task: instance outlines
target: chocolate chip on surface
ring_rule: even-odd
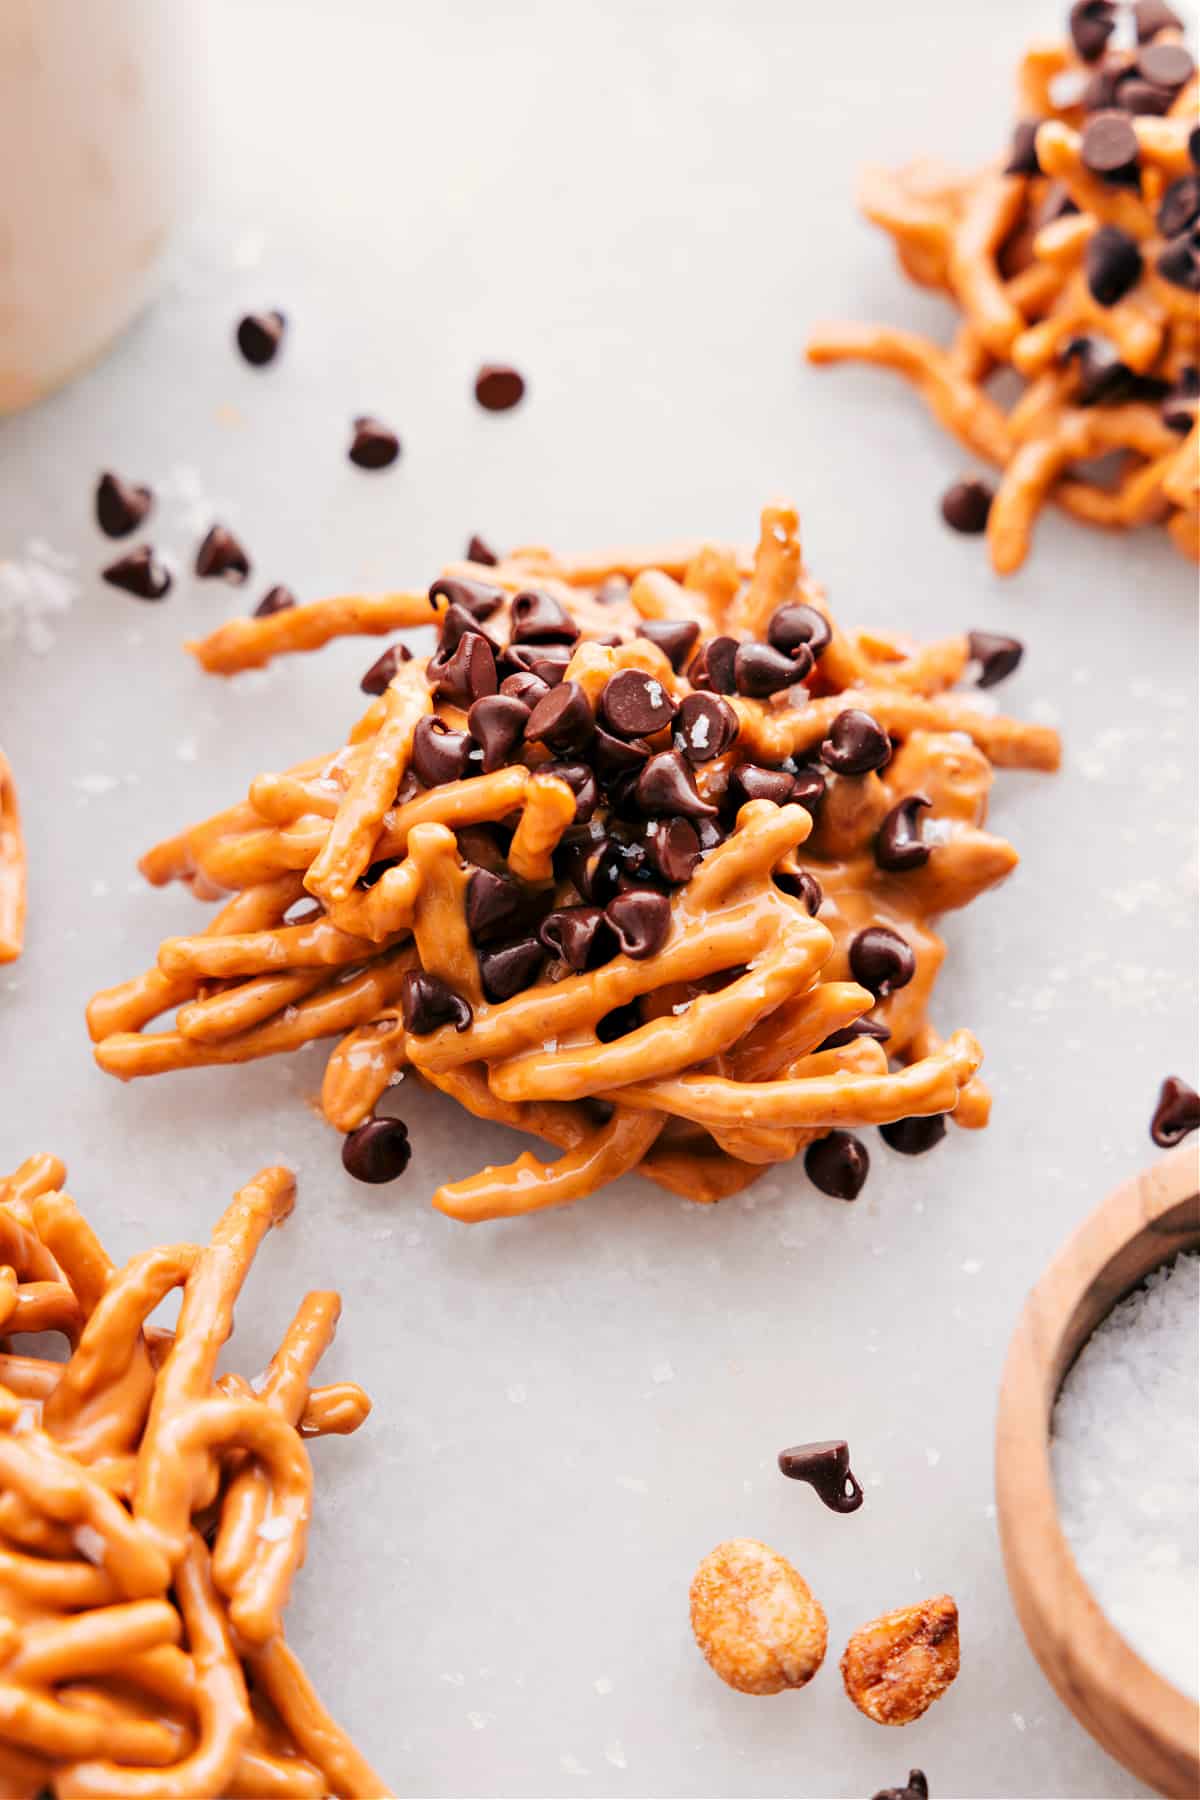
[[[1196,125],[1190,132],[1188,138],[1188,150],[1190,159],[1194,167],[1200,168],[1200,125]]]
[[[1060,361],[1075,364],[1078,382],[1074,398],[1080,406],[1117,404],[1140,396],[1139,389],[1140,378],[1121,360],[1115,349],[1105,338],[1085,335],[1071,338],[1060,353]]]
[[[367,670],[360,681],[360,690],[372,696],[382,695],[395,677],[403,663],[411,660],[411,654],[405,645],[398,643],[385,650]]]
[[[929,1791],[926,1776],[920,1768],[910,1769],[907,1785],[903,1788],[891,1788],[877,1792],[872,1800],[929,1800]]]
[[[542,922],[539,933],[540,941],[549,952],[564,962],[573,972],[581,973],[611,960],[618,952],[617,939],[599,906],[586,904],[552,911]]]
[[[1159,256],[1156,263],[1157,272],[1172,285],[1193,293],[1200,291],[1200,225],[1194,225],[1170,242]]]
[[[804,1156],[805,1172],[818,1189],[831,1197],[847,1201],[854,1201],[861,1191],[869,1172],[869,1155],[861,1141],[845,1130],[834,1130],[807,1146]]]
[[[734,771],[731,780],[731,790],[740,803],[757,800],[768,800],[781,807],[790,801],[794,784],[794,777],[787,770],[767,768],[748,763],[739,765]]]
[[[476,942],[485,942],[508,933],[521,914],[525,903],[525,894],[520,885],[511,875],[484,867],[475,867],[468,879],[466,901],[466,920],[471,939]]]
[[[927,795],[917,793],[903,797],[885,816],[875,840],[874,854],[877,865],[884,871],[902,873],[924,866],[930,859],[931,847],[922,840],[919,811],[933,804]]]
[[[480,535],[472,535],[467,546],[466,556],[468,561],[483,566],[496,566],[501,560],[499,556]]]
[[[1170,1148],[1180,1143],[1192,1132],[1200,1128],[1200,1094],[1180,1078],[1169,1075],[1162,1084],[1150,1128],[1153,1141],[1160,1147]]]
[[[253,366],[260,367],[269,364],[276,356],[281,346],[286,328],[286,316],[277,309],[264,312],[248,314],[242,317],[236,328],[236,344],[244,359]]]
[[[812,653],[807,644],[799,644],[793,652],[786,654],[765,643],[748,642],[737,645],[734,662],[734,678],[736,691],[744,697],[762,699],[800,682],[811,671],[814,661]]]
[[[867,1015],[857,1019],[847,1026],[831,1034],[816,1047],[818,1051],[841,1047],[859,1037],[869,1037],[879,1042],[887,1042],[891,1035],[889,1029]]]
[[[1009,157],[1004,170],[1004,174],[1036,175],[1041,173],[1036,150],[1036,138],[1041,119],[1026,119],[1018,122],[1014,129],[1011,141]]]
[[[428,590],[431,603],[444,598],[448,609],[459,607],[474,620],[482,621],[492,616],[502,605],[504,598],[503,590],[485,583],[464,579],[443,577],[434,581]]]
[[[814,764],[805,764],[798,769],[793,780],[792,802],[803,806],[815,819],[824,798],[827,785],[824,771]]]
[[[1148,43],[1162,30],[1183,30],[1184,26],[1181,20],[1163,0],[1134,0],[1133,10],[1138,44]]]
[[[737,714],[727,701],[717,694],[700,692],[688,695],[681,702],[675,725],[674,740],[676,746],[691,764],[700,765],[724,753],[736,740],[740,728]]]
[[[540,766],[538,773],[551,776],[563,782],[571,791],[577,803],[573,823],[579,825],[587,823],[595,811],[600,799],[599,789],[594,772],[587,763],[574,761],[551,761]]]
[[[688,764],[677,751],[658,753],[650,759],[637,777],[635,793],[637,805],[648,818],[677,815],[693,818],[716,816],[717,809],[700,796]]]
[[[1086,168],[1103,180],[1126,184],[1129,171],[1138,169],[1139,143],[1132,123],[1124,111],[1116,109],[1096,112],[1084,126],[1080,143],[1080,158]]]
[[[474,614],[457,602],[452,602],[440,616],[437,657],[440,666],[447,661],[464,637],[473,633],[485,639],[495,650],[494,642],[484,630]]]
[[[829,735],[820,746],[820,758],[829,768],[842,775],[859,775],[883,768],[891,758],[892,748],[889,736],[872,716],[861,709],[847,708],[834,718]]]
[[[924,1116],[914,1116],[880,1125],[880,1135],[893,1150],[908,1156],[920,1155],[934,1148],[946,1135],[945,1115],[935,1114]]]
[[[649,863],[659,876],[672,886],[682,885],[689,880],[702,855],[699,835],[694,825],[684,817],[655,819],[648,825],[645,841]]]
[[[511,640],[518,644],[563,642],[574,643],[580,635],[579,628],[565,608],[554,596],[535,590],[523,590],[513,597],[510,619]]]
[[[412,968],[405,973],[401,986],[401,1008],[406,1030],[414,1035],[425,1036],[451,1023],[459,1033],[468,1029],[472,1020],[472,1010],[466,999],[457,993],[441,978]]]
[[[824,897],[820,883],[809,871],[796,869],[776,868],[773,878],[776,886],[783,892],[801,901],[811,916],[815,917],[819,911]]]
[[[129,483],[107,470],[100,476],[95,493],[95,514],[100,529],[108,537],[118,539],[131,534],[148,514],[153,504],[153,492],[148,486]]]
[[[944,492],[941,502],[941,511],[944,521],[956,532],[966,535],[978,535],[986,530],[994,492],[988,484],[980,480],[968,479],[953,484]]]
[[[662,948],[669,932],[671,919],[671,904],[668,898],[649,889],[631,888],[614,896],[605,907],[606,921],[615,934],[621,951],[638,961],[654,955]]]
[[[863,1503],[863,1490],[850,1469],[849,1447],[844,1439],[801,1444],[781,1451],[777,1459],[780,1470],[787,1478],[809,1483],[824,1504],[833,1511],[846,1514],[856,1511]]]
[[[831,642],[832,632],[828,620],[814,607],[801,603],[788,603],[776,609],[769,622],[767,630],[767,641],[775,649],[789,656],[802,647],[806,647],[814,660],[818,659]]]
[[[510,410],[519,404],[526,392],[526,381],[516,369],[506,365],[484,364],[477,372],[474,385],[474,392],[477,403],[485,410],[497,412]]]
[[[1168,41],[1150,43],[1140,50],[1137,60],[1138,71],[1144,80],[1155,86],[1173,92],[1182,87],[1191,77],[1195,70],[1194,58],[1183,44]]]
[[[1108,0],[1074,0],[1068,16],[1068,31],[1077,54],[1083,62],[1095,62],[1103,53],[1116,24],[1117,7]]]
[[[640,620],[637,626],[637,635],[645,638],[664,652],[676,673],[681,671],[698,639],[700,628],[698,622],[691,620],[664,619],[660,620]]]
[[[853,938],[849,950],[849,963],[852,976],[881,1000],[909,984],[915,972],[916,960],[911,947],[903,937],[888,927],[868,927]]]
[[[1084,256],[1085,275],[1089,291],[1099,306],[1110,307],[1121,299],[1139,280],[1143,267],[1141,251],[1135,239],[1115,226],[1106,225],[1099,228],[1086,245]]]
[[[294,609],[297,603],[293,592],[282,584],[276,584],[268,590],[255,608],[252,616],[261,618],[271,616],[277,613]],[[410,654],[405,650],[406,657]]]
[[[348,455],[353,464],[367,470],[381,470],[393,464],[401,454],[400,440],[394,431],[371,415],[359,415],[353,422],[353,433]]]
[[[155,601],[163,599],[173,583],[170,572],[157,558],[149,545],[142,545],[118,558],[102,570],[102,578],[105,582],[142,600]]]
[[[236,537],[224,526],[216,524],[208,532],[198,548],[194,566],[196,575],[201,578],[222,578],[234,584],[242,584],[250,573],[251,565],[248,555]]]
[[[482,697],[496,694],[498,683],[495,657],[491,643],[477,630],[463,633],[448,659],[444,660],[441,654],[431,659],[427,667],[427,675],[436,693],[461,706],[468,706]]]
[[[693,687],[699,690],[732,695],[736,690],[734,670],[738,641],[730,636],[718,636],[703,645],[688,668],[688,679]]]
[[[491,694],[473,701],[468,713],[468,731],[483,751],[483,773],[489,773],[503,766],[508,760],[511,753],[521,741],[531,709],[524,701],[511,695]]]
[[[525,733],[526,741],[546,744],[555,751],[566,752],[581,750],[587,746],[594,732],[593,714],[584,690],[576,683],[563,681],[535,705],[526,724]]]
[[[621,739],[628,740],[651,736],[671,723],[678,710],[675,702],[660,680],[637,668],[621,669],[609,679],[600,695],[600,716],[611,732]]]
[[[407,1126],[397,1118],[371,1118],[344,1137],[341,1155],[344,1168],[354,1179],[371,1184],[382,1184],[394,1180],[405,1172],[412,1156]]]
[[[463,779],[467,772],[472,743],[467,733],[453,731],[438,718],[427,715],[419,720],[414,730],[411,757],[411,769],[422,785],[428,788]]]
[[[545,950],[536,936],[527,935],[490,950],[481,951],[478,958],[481,980],[486,998],[497,1005],[534,985],[545,963]]]
[[[530,710],[550,692],[550,685],[530,671],[521,670],[506,676],[500,684],[499,694],[522,700]]]
[[[602,778],[608,779],[640,769],[651,755],[650,746],[638,739],[624,740],[612,734],[597,724],[590,752],[595,768]]]
[[[1024,644],[1012,637],[972,629],[967,635],[970,658],[980,666],[976,686],[986,689],[996,685],[1017,669],[1024,654]]]
[[[1157,213],[1157,226],[1164,238],[1172,239],[1200,219],[1200,174],[1189,174],[1175,180],[1166,188]]]

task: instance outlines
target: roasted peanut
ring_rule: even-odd
[[[897,1609],[869,1622],[852,1635],[840,1662],[846,1692],[857,1708],[872,1720],[885,1725],[904,1725],[921,1716],[955,1679],[959,1669],[958,1613],[955,1601],[944,1594],[910,1607]]]
[[[741,1538],[724,1542],[702,1560],[691,1583],[691,1624],[699,1647],[717,1674],[731,1687],[748,1694],[767,1695],[807,1685],[822,1663],[827,1645],[826,1615],[799,1574],[782,1556],[757,1540]]]

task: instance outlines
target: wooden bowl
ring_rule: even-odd
[[[1200,1170],[1195,1149],[1184,1145],[1114,1192],[1072,1236],[1030,1294],[1012,1340],[1002,1380],[996,1439],[996,1487],[1000,1535],[1010,1591],[1028,1643],[1059,1696],[1096,1740],[1130,1771],[1164,1795],[1189,1800],[1200,1794],[1200,1707],[1142,1660],[1105,1616],[1082,1577],[1059,1524],[1049,1453],[1049,1422],[1062,1381],[1083,1344],[1116,1303],[1150,1272],[1180,1250],[1200,1247]]]

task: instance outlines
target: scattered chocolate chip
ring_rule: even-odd
[[[1114,103],[1124,111],[1134,115],[1164,116],[1171,110],[1172,96],[1171,91],[1154,86],[1133,74],[1120,80],[1117,87]],[[1140,177],[1135,166],[1129,172],[1129,186],[1140,186]]]
[[[1109,0],[1075,0],[1068,15],[1068,28],[1076,53],[1083,62],[1096,62],[1103,53],[1116,24],[1116,6]]]
[[[150,545],[143,545],[118,558],[102,570],[102,580],[142,600],[157,601],[164,597],[172,585],[171,572],[157,559]]]
[[[596,1035],[600,1042],[608,1043],[629,1035],[639,1029],[642,1022],[638,1002],[634,1000],[614,1009],[599,1020],[595,1027]]]
[[[967,635],[970,659],[980,665],[976,685],[984,689],[995,686],[1016,670],[1022,659],[1025,648],[1020,641],[1012,637],[972,629]]]
[[[474,701],[468,712],[468,727],[470,734],[481,747],[483,753],[482,770],[488,773],[504,766],[513,750],[521,741],[530,712],[529,706],[512,695],[490,694]]]
[[[495,643],[483,629],[473,613],[455,601],[449,605],[440,618],[437,656],[440,664],[444,664],[449,658],[465,636],[475,634],[485,639],[492,647],[495,655]]]
[[[440,652],[427,664],[427,675],[436,693],[459,705],[468,706],[482,697],[495,695],[498,683],[495,657],[492,644],[481,634],[474,630],[463,633],[447,660]]]
[[[852,977],[882,1000],[911,982],[916,966],[915,955],[906,940],[888,927],[869,927],[854,936],[849,949],[849,963]]]
[[[1134,0],[1133,10],[1138,44],[1149,43],[1162,29],[1184,30],[1183,22],[1163,0]]]
[[[1175,180],[1166,189],[1157,213],[1157,226],[1164,238],[1172,239],[1195,223],[1200,216],[1200,174],[1190,174]]]
[[[1194,225],[1169,243],[1159,256],[1156,263],[1157,272],[1167,281],[1187,292],[1200,292],[1200,225]]]
[[[783,892],[801,901],[810,915],[816,917],[823,901],[823,891],[817,879],[808,871],[796,869],[778,868],[774,873],[775,885]]]
[[[1009,158],[1004,170],[1005,174],[1036,175],[1041,173],[1037,157],[1036,144],[1037,132],[1042,121],[1038,118],[1018,121],[1012,136]]]
[[[738,645],[734,662],[735,690],[744,697],[763,699],[801,681],[811,671],[814,661],[812,653],[807,644],[800,643],[791,654],[785,654],[765,643],[747,642]]]
[[[1200,125],[1196,125],[1190,132],[1188,138],[1188,149],[1190,159],[1195,167],[1200,168]]]
[[[483,365],[478,371],[475,379],[474,390],[476,400],[483,409],[493,412],[500,412],[512,409],[523,399],[526,389],[525,380],[516,369],[503,365]]]
[[[523,701],[528,708],[532,709],[550,690],[550,685],[530,671],[521,670],[505,677],[499,688],[500,694]]]
[[[662,947],[670,930],[671,906],[667,897],[648,889],[631,888],[608,901],[604,916],[616,936],[621,950],[632,958],[640,960],[655,955]]]
[[[201,578],[222,578],[239,585],[246,580],[251,568],[250,559],[241,544],[226,527],[216,523],[208,532],[198,548],[194,566],[196,575]]]
[[[738,736],[739,724],[737,715],[727,701],[715,694],[701,692],[686,696],[680,706],[675,725],[674,740],[676,746],[690,763],[698,765],[712,760],[729,749]]]
[[[946,1136],[946,1124],[944,1115],[934,1114],[926,1116],[914,1116],[881,1125],[880,1133],[886,1143],[894,1150],[904,1155],[913,1156],[923,1154],[935,1147]]]
[[[689,667],[688,678],[693,688],[730,695],[736,691],[734,669],[738,644],[736,639],[728,636],[719,636],[703,645]]]
[[[826,778],[823,770],[814,765],[806,764],[798,769],[793,780],[792,802],[803,806],[814,818],[819,810],[826,791]]]
[[[599,905],[584,905],[554,910],[543,920],[539,934],[541,942],[551,954],[558,957],[574,972],[578,973],[603,965],[617,953],[617,941]]]
[[[466,553],[467,560],[478,565],[489,566],[497,566],[501,559],[497,554],[480,535],[473,535],[469,541]]]
[[[677,706],[661,681],[639,669],[621,669],[609,679],[600,695],[600,715],[611,732],[621,739],[628,740],[650,736],[669,725],[676,716]]]
[[[506,654],[509,661],[518,656],[520,666],[527,667],[550,687],[556,686],[563,680],[572,655],[572,646],[559,643],[510,646]]]
[[[411,653],[405,645],[398,643],[385,650],[367,670],[360,681],[360,690],[374,696],[382,695],[395,677],[403,663],[411,660]]]
[[[1200,1128],[1200,1094],[1177,1076],[1168,1076],[1162,1084],[1150,1128],[1152,1139],[1160,1147],[1171,1148],[1183,1141],[1190,1133]]]
[[[546,744],[555,751],[568,752],[584,749],[592,737],[594,729],[593,714],[585,693],[577,683],[564,681],[552,689],[533,709],[526,724],[526,741]]]
[[[253,617],[268,617],[280,612],[294,609],[297,603],[294,594],[285,585],[277,584],[268,590],[253,611]],[[406,659],[410,653],[404,652]]]
[[[379,1184],[390,1182],[404,1173],[411,1159],[411,1148],[407,1126],[397,1118],[371,1118],[344,1137],[341,1154],[343,1166],[350,1175],[361,1182]]]
[[[613,735],[597,725],[591,748],[590,754],[598,774],[607,779],[639,769],[648,759],[651,753],[650,746],[638,739],[626,741]]]
[[[1176,383],[1164,400],[1162,406],[1162,418],[1169,429],[1186,435],[1195,424],[1200,393],[1200,368],[1190,365],[1182,369]]]
[[[887,872],[905,872],[924,866],[930,859],[931,847],[922,841],[919,814],[920,809],[930,807],[932,803],[928,796],[918,793],[904,797],[885,816],[876,838],[874,852],[877,865]]]
[[[478,958],[481,980],[485,996],[491,1003],[500,1003],[527,989],[536,982],[545,961],[545,952],[537,937],[530,935],[519,938],[492,950],[481,951]]]
[[[255,367],[267,365],[273,360],[281,346],[286,327],[286,316],[276,309],[267,312],[247,314],[239,322],[236,329],[237,346],[246,361]]]
[[[566,784],[577,801],[573,824],[585,824],[590,820],[599,803],[599,789],[593,770],[584,762],[553,761],[540,766],[538,773],[555,777]]]
[[[855,1200],[863,1187],[869,1171],[869,1155],[861,1141],[850,1133],[842,1130],[834,1130],[807,1146],[804,1157],[805,1170],[809,1178],[818,1189],[831,1197],[847,1201]]]
[[[656,819],[648,825],[645,841],[649,864],[661,878],[672,886],[682,885],[689,880],[702,854],[700,839],[696,828],[685,817]]]
[[[504,598],[503,590],[487,584],[464,579],[440,578],[430,586],[429,595],[431,603],[444,598],[448,609],[459,608],[476,621],[482,621],[493,615],[502,605]]]
[[[694,818],[715,816],[717,809],[701,798],[687,762],[677,751],[658,753],[648,761],[636,779],[636,803],[647,816],[654,817],[679,815]]]
[[[453,731],[435,716],[425,716],[419,720],[414,731],[411,758],[411,768],[423,786],[430,788],[461,779],[466,775],[472,743],[468,734]]]
[[[777,608],[770,619],[767,630],[767,642],[775,649],[790,656],[803,647],[807,648],[813,660],[818,660],[831,641],[832,633],[828,620],[814,607],[801,603],[790,603]]]
[[[941,502],[941,511],[944,521],[955,531],[965,535],[978,535],[986,530],[993,497],[993,489],[981,480],[969,479],[955,483],[944,492]]]
[[[797,1445],[781,1451],[778,1456],[778,1466],[786,1477],[809,1484],[826,1507],[838,1513],[853,1513],[863,1504],[863,1491],[850,1469],[848,1444],[844,1439]]]
[[[676,672],[680,672],[699,637],[699,624],[692,620],[641,620],[637,627],[637,635],[645,638],[664,652]]]
[[[832,1033],[817,1046],[818,1051],[841,1047],[860,1037],[869,1037],[879,1042],[888,1042],[892,1033],[884,1026],[867,1015],[853,1021],[850,1025]]]
[[[1142,255],[1136,239],[1114,226],[1107,225],[1099,228],[1086,245],[1084,256],[1085,273],[1089,291],[1100,306],[1109,307],[1116,303],[1137,283],[1142,271]]]
[[[524,893],[519,883],[510,875],[484,867],[475,867],[468,879],[466,901],[466,921],[472,940],[479,944],[506,934],[520,917],[525,903]]]
[[[153,504],[153,493],[147,486],[128,483],[110,471],[100,476],[95,495],[95,509],[97,522],[102,532],[110,538],[119,539],[132,533],[148,514]]]
[[[1183,86],[1191,77],[1195,70],[1195,61],[1183,44],[1168,41],[1150,43],[1140,50],[1137,60],[1138,71],[1144,80],[1155,86],[1174,92]]]
[[[873,717],[861,709],[849,708],[838,714],[831,725],[829,735],[820,746],[820,758],[830,768],[841,775],[860,775],[883,768],[890,759],[892,751],[890,738]]]
[[[1135,130],[1127,114],[1119,109],[1095,113],[1085,124],[1080,141],[1080,158],[1086,168],[1102,179],[1114,185],[1128,185],[1131,170],[1135,176],[1138,170],[1139,146]]]
[[[397,460],[401,453],[401,444],[397,435],[379,420],[369,415],[360,415],[353,422],[353,435],[348,454],[351,461],[358,467],[369,470],[380,470],[389,466]]]
[[[514,644],[547,643],[574,643],[580,635],[579,628],[561,603],[551,595],[534,590],[523,590],[512,599],[510,621],[511,639]]]
[[[1111,344],[1104,338],[1093,336],[1078,336],[1070,340],[1060,353],[1060,361],[1076,363],[1078,382],[1074,397],[1076,403],[1082,406],[1118,404],[1141,396],[1141,380],[1119,357]]]
[[[732,773],[731,790],[739,803],[756,800],[768,800],[780,807],[790,802],[795,779],[787,770],[767,768],[752,764],[742,764]]]
[[[929,1800],[929,1791],[926,1776],[920,1768],[910,1769],[907,1785],[903,1788],[891,1788],[879,1791],[872,1800]]]
[[[402,1014],[406,1030],[417,1037],[427,1035],[451,1023],[459,1033],[466,1031],[472,1022],[472,1010],[465,998],[457,993],[441,978],[419,970],[407,970],[402,980],[400,997]]]

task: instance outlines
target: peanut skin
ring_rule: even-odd
[[[731,1687],[746,1694],[767,1695],[808,1684],[824,1659],[827,1642],[827,1618],[802,1577],[782,1556],[757,1540],[742,1538],[724,1542],[701,1561],[691,1584],[691,1622],[697,1643],[715,1672]]]

